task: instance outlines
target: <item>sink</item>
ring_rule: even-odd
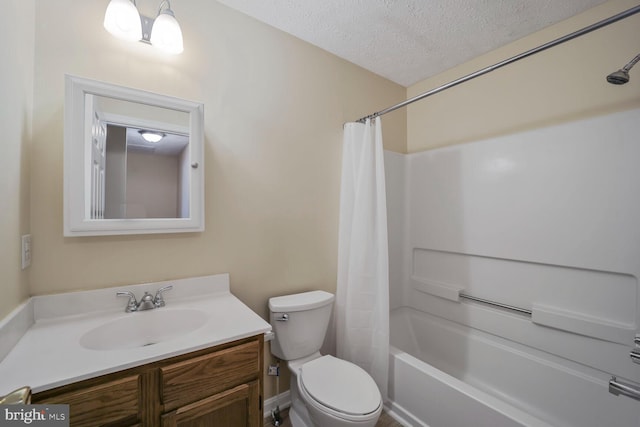
[[[200,310],[179,308],[175,309],[167,308],[161,308],[150,310],[130,313],[123,317],[100,325],[85,333],[80,339],[80,344],[87,349],[98,350],[117,350],[137,348],[152,345],[170,340],[187,334],[196,330],[204,325],[208,318],[207,313]]]

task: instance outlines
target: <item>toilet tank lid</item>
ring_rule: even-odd
[[[269,308],[271,312],[292,312],[312,309],[324,306],[333,303],[334,295],[328,292],[317,290],[319,291],[313,291],[301,293],[269,298]]]

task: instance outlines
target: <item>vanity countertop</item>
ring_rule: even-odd
[[[35,393],[78,381],[118,371],[244,338],[269,332],[272,327],[230,292],[228,274],[217,275],[157,283],[35,297],[24,306],[24,310],[32,310],[30,326],[0,363],[0,396],[27,384]],[[207,316],[205,323],[196,330],[152,345],[124,349],[94,350],[83,347],[80,342],[82,336],[102,324],[131,316],[144,316],[157,310],[172,310],[193,309],[205,312]],[[138,298],[146,291],[153,294],[159,287],[173,284],[173,290],[165,293],[166,307],[134,313],[124,313],[127,298],[115,298],[116,291],[133,291]],[[3,322],[2,327],[10,327],[9,322]]]

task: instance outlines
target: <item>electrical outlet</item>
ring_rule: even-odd
[[[271,376],[279,376],[279,367],[276,365],[270,365],[268,368],[268,375]]]
[[[31,236],[32,235],[28,234],[21,237],[21,266],[23,270],[30,266],[31,262],[32,248],[32,241]]]

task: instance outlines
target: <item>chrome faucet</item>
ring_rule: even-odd
[[[116,296],[125,296],[129,298],[125,311],[126,312],[132,312],[148,310],[163,307],[166,305],[163,296],[163,292],[173,289],[173,285],[168,285],[157,290],[155,297],[146,291],[138,303],[134,293],[127,291],[120,291],[116,293]]]

